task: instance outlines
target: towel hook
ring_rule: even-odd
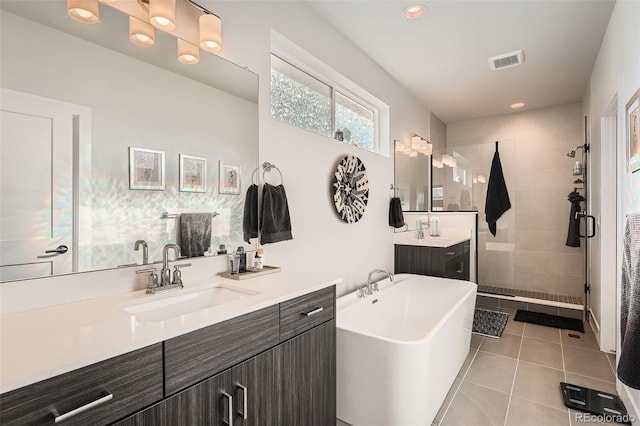
[[[390,187],[390,189],[394,191],[394,197],[398,197],[399,195],[399,190],[397,186],[393,184],[391,184]]]
[[[263,182],[265,182],[266,184],[265,175],[266,173],[271,171],[273,169],[277,170],[280,176],[281,180],[281,184],[283,184],[283,176],[281,172],[278,167],[273,164],[269,162],[264,162],[262,166],[264,170],[263,173]]]

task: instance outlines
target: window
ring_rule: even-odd
[[[341,133],[343,142],[348,143],[373,152],[379,152],[378,135],[378,109],[362,99],[348,93],[349,91],[332,83],[328,84],[317,78],[277,56],[272,53],[271,58],[271,115],[274,119],[329,137],[339,138]]]

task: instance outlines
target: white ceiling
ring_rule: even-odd
[[[427,12],[422,18],[411,21],[402,17],[404,8],[414,3],[405,0],[387,1],[309,1],[309,4],[417,97],[435,114],[447,123],[509,113],[511,103],[524,102],[526,110],[581,101],[614,5],[612,0],[488,1],[482,0],[468,1],[416,1],[427,6]],[[524,49],[525,61],[523,65],[497,71],[490,70],[488,57]]]

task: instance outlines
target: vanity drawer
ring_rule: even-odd
[[[452,246],[440,249],[445,262],[470,251],[470,240],[467,240]]]
[[[278,344],[279,332],[279,313],[278,304],[232,319],[165,341],[165,396],[168,396],[230,367]]]
[[[49,425],[55,423],[55,417],[65,425],[104,425],[161,400],[163,396],[162,345],[157,344],[98,363],[0,395],[0,421],[4,426],[13,425]],[[65,416],[67,420],[62,419],[58,416]]]
[[[324,322],[334,318],[335,296],[335,286],[331,286],[288,301],[280,303],[280,341],[286,340],[304,332]]]

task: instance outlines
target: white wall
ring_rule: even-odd
[[[601,167],[600,179],[607,180],[612,172],[617,169],[618,197],[612,199],[611,186],[602,186],[600,191],[595,190],[592,199],[592,203],[598,203],[602,214],[602,232],[617,235],[616,245],[618,256],[615,267],[610,271],[603,271],[612,281],[615,275],[619,298],[622,243],[622,225],[625,213],[640,212],[640,172],[630,174],[626,172],[626,161],[624,157],[626,139],[625,134],[626,123],[624,115],[625,105],[632,95],[640,86],[640,1],[618,1],[615,6],[591,76],[589,92],[591,118],[590,123],[591,144],[602,152],[618,152],[617,168],[601,164],[592,168]],[[605,115],[607,108],[616,95],[618,116],[617,137],[617,148],[601,144],[601,117]],[[640,412],[640,390],[631,389],[618,382],[618,391],[629,410],[635,412],[637,419]],[[612,307],[602,316],[612,322],[617,315],[618,309]],[[613,256],[613,247],[601,247],[602,256]],[[613,337],[617,339],[618,330],[617,326]],[[608,288],[608,296],[616,290]],[[616,220],[612,220],[612,215],[617,216]],[[604,229],[606,223],[610,228]],[[639,420],[633,424],[640,424]],[[619,341],[617,347],[619,351]]]
[[[416,133],[429,138],[429,112],[393,79],[340,33],[303,3],[293,2],[220,2],[206,1],[202,4],[222,16],[225,45],[223,55],[235,62],[247,66],[260,75],[260,162],[269,161],[277,165],[283,173],[291,213],[293,240],[265,246],[268,263],[290,268],[313,271],[332,271],[345,280],[338,294],[351,290],[365,282],[369,271],[374,268],[393,269],[393,230],[388,225],[389,186],[394,180],[393,156],[387,157],[365,151],[282,123],[270,118],[269,97],[270,53],[270,33],[272,29],[367,90],[390,107],[390,140],[380,142],[390,144],[395,139],[407,141]],[[336,215],[330,195],[330,181],[337,161],[347,154],[352,154],[361,158],[367,168],[370,187],[370,196],[367,210],[363,218],[355,224],[344,224]]]

